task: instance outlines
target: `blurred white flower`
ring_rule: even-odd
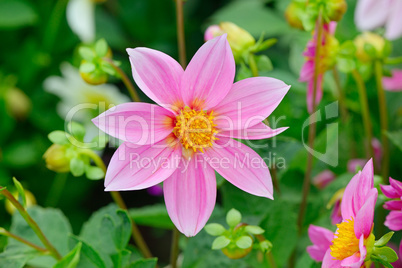
[[[68,116],[72,116],[72,118],[67,118],[82,123],[87,130],[86,141],[92,138],[97,134],[97,129],[91,121],[91,119],[113,106],[130,101],[129,97],[121,93],[116,86],[109,84],[104,84],[95,86],[85,83],[79,74],[79,70],[68,63],[62,63],[60,68],[63,77],[55,76],[48,77],[44,82],[44,89],[48,92],[58,96],[62,100],[58,103],[57,110],[58,114],[64,119]]]
[[[81,41],[85,43],[89,43],[95,41],[95,1],[91,0],[69,0],[66,11],[67,19],[68,24],[74,33],[77,34]]]

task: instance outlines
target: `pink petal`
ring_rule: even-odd
[[[380,185],[381,190],[385,196],[392,199],[396,198],[400,198],[402,196],[390,185]]]
[[[385,223],[383,224],[386,226],[391,230],[395,231],[399,231],[402,230],[402,211],[392,211],[387,215]]]
[[[208,220],[214,208],[216,200],[216,182],[214,170],[207,164],[202,162],[202,157],[195,155],[189,160],[182,159],[179,167],[172,176],[165,180],[163,187],[165,201],[168,213],[173,222],[180,232],[189,237],[194,236],[202,229]]]
[[[301,69],[299,77],[299,81],[303,82],[307,82],[311,80],[313,78],[314,72],[314,61],[312,60],[307,60],[303,65]],[[311,57],[314,57],[314,53],[309,53],[312,54]]]
[[[312,259],[318,262],[322,262],[324,258],[326,251],[319,247],[315,245],[311,246],[307,246],[306,250],[308,254],[309,254]]]
[[[383,77],[382,81],[383,83],[384,89],[388,90],[389,91],[402,91],[402,70],[398,70],[394,69],[393,71],[392,69],[392,77]],[[401,28],[402,30],[402,27],[400,27]]]
[[[390,40],[394,40],[397,39],[402,36],[402,26],[401,28],[402,22],[402,15],[401,17],[402,11],[402,1],[393,1],[390,10],[388,18],[386,25],[386,28],[385,37]]]
[[[169,56],[159,51],[146,48],[140,47],[134,49],[128,48],[127,51],[131,64],[133,77],[136,83],[147,96],[160,105],[168,108],[175,109],[172,105],[178,106],[176,108],[183,108],[183,101],[180,92],[180,84],[184,72],[179,63]]]
[[[390,7],[386,1],[372,0],[359,0],[356,7],[355,12],[355,22],[358,29],[363,30],[372,30],[385,24],[386,20],[389,15]]]
[[[356,189],[359,182],[360,175],[360,171],[355,175],[353,177],[346,187],[343,196],[341,204],[341,208],[342,218],[346,220],[347,219],[355,218],[356,216],[357,210],[356,212],[354,208],[354,204],[353,200]]]
[[[397,197],[401,197],[402,195],[402,182],[395,180],[396,179],[389,178],[389,180],[390,184],[393,188],[398,194],[399,196]]]
[[[365,259],[367,254],[367,250],[364,244],[364,239],[363,235],[362,235],[359,240],[359,252],[357,252],[351,256],[342,260],[341,262],[341,266],[344,267],[356,268],[360,268],[364,262]]]
[[[341,266],[341,261],[334,259],[334,257],[330,254],[332,250],[328,249],[325,254],[322,263],[322,267],[320,268],[340,268]]]
[[[203,155],[206,161],[221,175],[232,184],[244,191],[257,196],[267,197],[273,200],[273,191],[272,180],[267,166],[262,158],[257,153],[247,146],[241,143],[231,139],[223,137],[218,137],[220,138],[213,147],[207,149]]]
[[[336,176],[335,175],[332,171],[328,170],[324,170],[315,176],[312,180],[312,184],[316,186],[317,188],[322,189],[324,188],[334,180]]]
[[[331,231],[325,228],[313,225],[310,225],[308,229],[308,234],[311,241],[314,245],[321,249],[322,253],[322,255],[321,260],[317,261],[322,261],[326,251],[330,246],[334,237],[334,232]]]
[[[384,206],[383,204],[384,209],[391,210],[402,210],[402,201],[400,200],[392,200],[394,201],[389,201],[385,202]]]
[[[356,237],[360,237],[363,234],[366,239],[370,234],[372,229],[374,217],[374,214],[375,204],[377,200],[378,192],[376,188],[372,188],[364,204],[361,208],[357,213],[354,223],[354,229]]]
[[[168,145],[167,140],[163,140],[153,145],[147,145],[141,146],[135,145],[125,142],[116,150],[110,162],[106,173],[105,182],[106,191],[114,191],[137,190],[147,188],[160,183],[170,176],[177,169],[181,155],[181,146],[177,145],[171,148],[172,145]]]
[[[254,126],[246,129],[242,129],[226,131],[219,132],[219,136],[221,136],[239,139],[257,140],[262,139],[270,138],[279,134],[288,129],[288,127],[284,127],[276,129],[272,129],[263,123],[261,122]]]
[[[373,162],[371,158],[366,164],[363,169],[361,173],[360,172],[359,182],[354,193],[353,199],[354,209],[355,212],[359,211],[360,209],[366,201],[367,200],[367,196],[373,187],[374,183],[374,175]]]
[[[341,204],[341,202],[339,199],[335,204],[333,210],[331,214],[331,222],[334,226],[335,225],[342,222]]]
[[[225,131],[236,129],[243,129],[252,127],[259,123],[271,114],[276,108],[282,100],[290,87],[283,82],[274,78],[262,77],[255,77],[251,78],[248,78],[235,83],[227,96],[217,106],[213,108],[214,114],[216,115],[215,122],[220,130]]]
[[[234,80],[235,72],[235,64],[232,52],[224,34],[211,40],[206,42],[196,53],[190,62],[183,75],[181,87],[181,91],[185,104],[191,108],[204,109],[208,109],[216,105],[227,95],[231,88]]]
[[[131,143],[141,145],[151,144],[162,140],[172,133],[173,127],[174,127],[173,122],[174,115],[166,109],[156,105],[144,103],[125,103],[116,106],[106,111],[95,118],[91,120],[98,128],[112,136]]]

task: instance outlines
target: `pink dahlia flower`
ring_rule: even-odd
[[[390,229],[396,231],[402,230],[402,182],[389,178],[390,185],[380,185],[382,191],[385,196],[393,200],[385,202],[384,208],[391,211],[387,216],[384,225]]]
[[[194,236],[204,227],[213,210],[216,199],[216,187],[215,170],[231,183],[241,189],[251,194],[273,199],[273,188],[269,171],[263,159],[249,147],[231,138],[261,139],[275,136],[287,128],[282,128],[274,130],[262,123],[280,103],[290,87],[280,80],[264,77],[248,78],[233,84],[235,73],[235,65],[233,56],[225,34],[207,42],[197,51],[185,71],[174,59],[164,53],[146,48],[127,49],[131,63],[134,80],[146,95],[161,106],[144,103],[129,103],[118,105],[92,120],[101,130],[124,141],[112,157],[105,178],[105,191],[139,190],[164,182],[163,189],[166,206],[170,217],[177,228],[187,236]]]
[[[312,184],[316,186],[317,188],[322,189],[326,187],[329,184],[335,179],[335,175],[332,171],[328,170],[324,170],[315,176],[312,180]]]
[[[324,74],[334,63],[334,54],[339,43],[333,36],[335,32],[336,26],[336,22],[331,22],[328,24],[324,24],[323,29],[322,39],[322,43],[320,51],[320,64],[318,72],[316,98],[315,102],[317,106],[323,95],[323,91],[322,87]],[[313,108],[314,75],[315,65],[315,56],[317,53],[317,33],[314,33],[313,39],[308,42],[305,52],[303,54],[306,60],[300,72],[299,80],[302,82],[308,82],[307,97],[307,107],[309,112],[311,113]]]
[[[323,268],[329,267],[333,268],[338,267],[361,267],[367,256],[368,248],[371,249],[374,244],[374,236],[372,232],[375,205],[378,194],[377,189],[373,187],[374,179],[373,164],[371,158],[362,170],[355,175],[346,187],[341,205],[342,223],[337,224],[337,229],[333,238],[332,244],[325,254],[322,265]]]
[[[392,76],[390,77],[383,77],[382,82],[383,80],[384,89],[390,91],[402,91],[402,70],[392,70]],[[402,26],[399,27],[402,28]]]
[[[386,38],[392,40],[396,39],[402,36],[402,19],[401,15],[402,11],[402,1],[398,0],[359,0],[355,12],[355,20],[356,24],[359,29],[364,31],[368,30],[372,30],[378,27],[385,25],[386,30],[385,35]]]
[[[309,237],[313,244],[312,246],[308,246],[307,248],[307,252],[308,252],[311,258],[318,262],[322,262],[325,254],[328,249],[329,249],[333,239],[334,235],[333,231],[331,231],[325,228],[313,225],[310,225],[308,229],[308,233]]]

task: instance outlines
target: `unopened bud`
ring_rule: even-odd
[[[19,119],[23,119],[27,116],[31,109],[32,105],[31,101],[27,95],[21,90],[17,88],[10,88],[6,93],[6,99],[7,109],[14,118]]]
[[[347,9],[347,5],[345,0],[329,0],[326,5],[327,14],[330,21],[340,21],[345,13]]]
[[[36,200],[34,196],[30,191],[26,190],[24,190],[26,203],[26,207],[28,208],[36,204]],[[12,203],[7,199],[5,202],[5,208],[8,213],[12,215],[16,210],[16,209]],[[14,197],[14,198],[18,200],[18,192],[16,191],[12,193]]]
[[[304,30],[303,24],[301,18],[302,15],[305,11],[305,4],[303,3],[295,2],[291,2],[286,9],[285,13],[285,17],[288,23],[291,27],[299,29]]]
[[[65,172],[69,172],[70,168],[70,158],[68,158],[66,154],[67,152],[67,148],[65,145],[53,144],[48,149],[43,156],[46,162],[47,169],[57,172],[61,173]]]
[[[355,38],[354,43],[356,47],[356,54],[357,58],[363,62],[368,62],[375,59],[382,58],[384,55],[385,39],[379,35],[369,32],[364,32]]]

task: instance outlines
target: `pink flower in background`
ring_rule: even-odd
[[[376,162],[375,165],[378,168],[380,168],[380,164],[382,159],[382,146],[380,142],[377,138],[373,138],[371,142],[373,149]],[[350,159],[347,164],[347,168],[348,172],[353,173],[362,168],[365,164],[367,160],[365,159],[358,158],[356,159]]]
[[[324,24],[323,28],[322,41],[322,45],[320,51],[320,62],[321,64],[318,68],[317,88],[316,95],[316,105],[318,105],[322,98],[323,92],[322,86],[324,73],[333,65],[335,60],[334,55],[336,51],[335,47],[339,45],[338,41],[333,37],[336,27],[336,22],[331,22],[328,24]],[[299,80],[302,82],[308,82],[307,99],[307,107],[309,112],[311,113],[313,108],[314,75],[315,65],[315,58],[317,51],[317,33],[314,33],[313,39],[308,42],[305,52],[303,54],[306,60],[300,72]]]
[[[326,252],[329,248],[332,243],[333,237],[334,239],[334,235],[333,231],[331,231],[325,228],[313,225],[310,225],[308,229],[308,234],[310,239],[313,244],[312,246],[308,246],[306,250],[309,254],[311,258],[318,262],[322,262],[325,254]]]
[[[315,176],[312,180],[312,184],[316,186],[317,188],[322,189],[324,188],[335,179],[335,175],[332,171],[328,170],[325,170]]]
[[[396,39],[402,36],[402,15],[402,1],[398,0],[359,0],[355,12],[355,21],[358,28],[363,31],[375,29],[384,25],[386,30],[385,35],[386,38],[392,40]]]
[[[367,255],[367,248],[373,247],[374,243],[374,236],[372,233],[375,205],[378,194],[377,189],[373,187],[374,177],[373,164],[371,158],[360,173],[360,171],[354,176],[346,187],[341,205],[342,223],[337,224],[337,230],[334,234],[333,240],[323,259],[322,267],[360,267],[364,262]]]
[[[139,190],[164,182],[163,189],[166,206],[170,217],[178,229],[187,236],[194,236],[203,228],[212,213],[216,199],[216,187],[215,170],[235,186],[254,195],[273,199],[273,190],[271,176],[263,159],[249,147],[230,138],[264,139],[277,135],[287,128],[282,128],[274,130],[262,123],[280,103],[290,87],[281,81],[273,78],[261,77],[245,79],[233,84],[235,73],[235,65],[232,53],[225,34],[207,42],[197,51],[185,71],[174,59],[164,53],[146,48],[127,49],[131,63],[134,80],[146,95],[161,106],[144,103],[129,103],[118,105],[92,120],[101,130],[124,141],[112,157],[105,178],[105,191]],[[253,165],[240,165],[247,157]]]
[[[382,191],[385,196],[393,200],[385,202],[384,208],[391,211],[387,216],[384,225],[390,229],[396,231],[402,230],[402,182],[389,178],[390,185],[380,185]]]
[[[333,209],[331,215],[331,223],[335,225],[341,222],[342,222],[341,204],[345,189],[343,188],[341,189],[340,189],[334,194],[330,200],[327,205],[327,209],[330,209],[333,205]]]
[[[147,189],[148,194],[152,195],[153,196],[162,196],[163,194],[163,189],[162,185],[158,184],[153,186],[152,186]]]
[[[396,69],[392,70],[392,76],[390,77],[383,77],[382,81],[384,86],[384,89],[390,91],[402,91],[402,70],[394,70]]]

